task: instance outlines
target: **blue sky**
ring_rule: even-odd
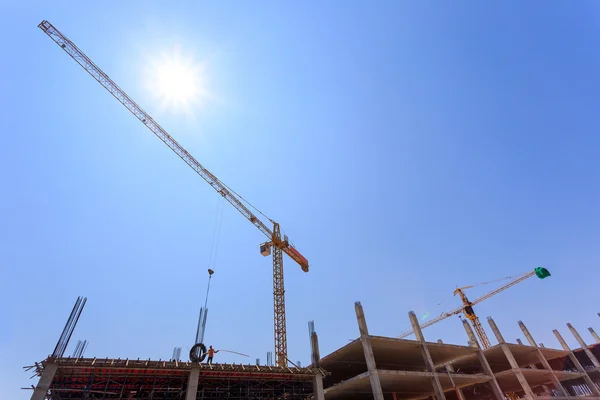
[[[436,307],[456,287],[526,272],[543,265],[554,274],[549,280],[529,280],[476,307],[480,317],[493,316],[509,341],[522,336],[516,323],[522,318],[538,341],[557,347],[551,329],[558,327],[574,346],[564,324],[569,320],[584,334],[590,324],[600,330],[595,293],[599,279],[600,123],[598,119],[600,6],[594,1],[563,2],[517,1],[459,4],[452,2],[289,2],[233,3],[132,1],[120,4],[0,2],[0,19],[5,31],[0,68],[2,143],[0,150],[1,195],[0,200],[0,300],[3,306],[0,340],[0,398],[26,399],[30,395],[18,388],[35,383],[21,368],[51,353],[77,295],[89,297],[67,355],[78,339],[90,340],[86,356],[169,359],[174,346],[191,347],[199,308],[203,304],[218,195],[36,27],[47,18],[86,53],[207,168],[277,221],[312,264],[308,274],[285,258],[289,353],[291,360],[310,361],[307,321],[315,320],[323,356],[358,336],[353,304],[361,300],[372,334],[396,335],[409,326],[408,311],[434,315],[456,304],[456,298]],[[261,232],[225,203],[205,340],[217,348],[242,352],[264,361],[273,347],[271,260],[260,255]],[[146,70],[160,55],[177,49],[203,67],[209,98],[186,113],[161,107],[161,99],[148,89]],[[425,330],[426,339],[464,344],[467,339],[456,317]],[[218,354],[219,361],[248,362],[232,354]],[[490,287],[471,290],[474,298]]]

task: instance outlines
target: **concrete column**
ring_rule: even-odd
[[[451,375],[451,373],[455,372],[454,368],[451,364],[447,364],[446,367],[445,367],[451,382],[456,392],[457,396],[460,400],[466,400],[466,399],[462,390],[462,389],[456,387],[453,379]],[[443,344],[443,342],[440,338],[437,343]]]
[[[198,385],[200,369],[198,366],[192,366],[189,376],[185,400],[196,400],[198,388]]]
[[[570,348],[560,333],[556,329],[552,331],[560,343],[564,350],[569,352],[568,355],[570,359],[576,367],[578,371],[584,375],[584,380],[586,384],[595,396],[600,396],[600,392],[588,374]]]
[[[510,365],[513,372],[516,376],[523,389],[528,400],[533,400],[535,396],[529,384],[525,378],[509,347],[506,343],[499,329],[494,321],[491,317],[488,317],[488,322],[498,341]]]
[[[312,354],[311,353],[312,364],[314,368],[320,368],[320,357],[317,332],[313,332],[311,336],[311,340]],[[313,379],[313,391],[315,400],[324,400],[323,377],[320,372],[317,372]]]
[[[599,342],[600,344],[600,336],[595,332],[593,328],[589,327],[588,329],[591,334],[598,344]]]
[[[58,365],[53,363],[45,363],[42,374],[31,397],[31,400],[45,400],[47,392],[56,373]]]
[[[369,374],[370,381],[373,394],[375,400],[384,400],[382,389],[375,361],[371,342],[362,306],[360,302],[355,302],[355,309],[360,333],[360,337]]]
[[[435,395],[438,400],[446,400],[445,394],[440,382],[432,359],[421,329],[417,318],[414,312],[409,312],[409,317],[414,333],[416,337],[417,341],[419,341],[423,359],[425,363],[427,369],[432,375],[432,386],[434,390]]]
[[[567,323],[567,326],[579,344],[585,352],[586,354],[590,359],[596,368],[600,368],[600,363],[593,353],[590,351],[587,345],[574,327],[569,323]]]
[[[505,398],[502,390],[500,387],[483,351],[481,349],[477,341],[474,333],[470,325],[467,320],[462,320],[463,326],[468,336],[472,347],[477,348],[476,352],[479,361],[485,374],[491,376],[492,379],[490,383],[493,391],[495,400],[504,400]]]
[[[559,380],[556,375],[555,372],[549,364],[547,360],[540,349],[537,345],[529,330],[522,321],[518,321],[518,324],[526,338],[531,346],[536,348],[536,352],[539,360],[543,367],[545,369],[550,371],[553,383],[556,389],[560,396],[566,397],[570,397],[568,393],[564,388]],[[542,385],[542,387],[546,393],[551,393],[546,385]]]

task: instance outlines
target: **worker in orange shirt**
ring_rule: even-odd
[[[206,354],[208,355],[207,364],[212,365],[212,361],[215,353],[218,353],[218,350],[213,349],[212,345],[210,345],[208,350]]]

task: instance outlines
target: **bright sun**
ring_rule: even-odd
[[[207,95],[207,91],[204,76],[204,69],[202,65],[196,62],[190,57],[183,57],[180,51],[176,50],[170,53],[166,53],[152,62],[149,69],[148,84],[152,94],[159,100],[162,109],[174,112],[191,112],[193,108],[200,106],[202,101]]]

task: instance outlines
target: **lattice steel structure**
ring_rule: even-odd
[[[189,362],[138,360],[49,358],[37,365],[36,373],[41,376],[50,365],[56,365],[57,369],[45,398],[51,400],[82,399],[111,399],[164,400],[185,399],[192,368],[200,369],[196,399],[274,399],[298,400],[310,398],[313,392],[312,379],[321,370],[314,368],[274,367],[251,365],[215,364],[211,366]]]

